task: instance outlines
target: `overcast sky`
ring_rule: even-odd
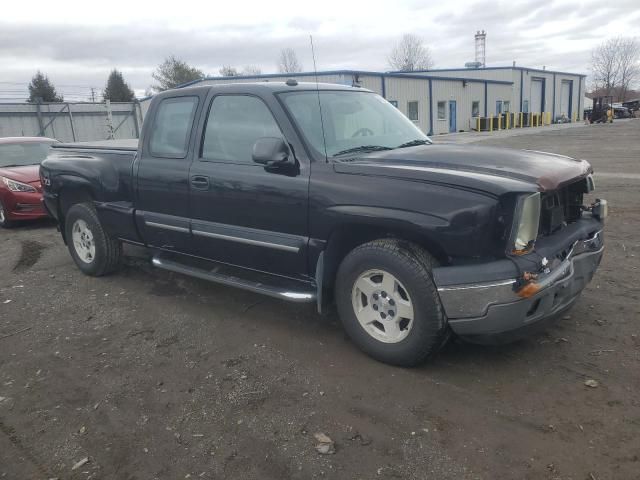
[[[151,72],[166,56],[173,54],[196,66],[209,75],[217,75],[221,65],[243,66],[256,65],[265,73],[275,73],[277,53],[284,47],[294,47],[306,71],[312,69],[308,35],[314,36],[318,70],[339,69],[389,70],[386,59],[392,44],[404,33],[415,33],[423,37],[432,52],[436,68],[460,67],[474,59],[474,33],[479,29],[487,30],[487,66],[510,65],[515,60],[518,65],[583,73],[588,73],[590,49],[608,37],[618,35],[640,36],[640,0],[579,1],[575,0],[546,1],[540,0],[452,0],[433,2],[414,0],[369,0],[363,3],[340,0],[265,0],[182,2],[111,0],[99,3],[76,0],[46,1],[32,0],[27,2],[3,2],[0,20],[0,98],[19,94],[37,69],[44,71],[67,98],[74,94],[86,94],[91,86],[101,90],[111,69],[118,68],[138,94],[153,83]]]

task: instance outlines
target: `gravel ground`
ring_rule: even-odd
[[[453,342],[432,362],[417,369],[400,369],[380,364],[359,353],[345,337],[336,317],[318,317],[313,307],[289,304],[151,268],[142,252],[131,250],[123,271],[100,280],[81,275],[51,224],[31,224],[0,233],[0,479],[305,479],[316,478],[339,479],[640,479],[640,333],[639,329],[640,119],[607,125],[544,131],[531,135],[480,139],[482,143],[550,151],[588,159],[596,168],[598,195],[610,200],[611,214],[607,229],[607,251],[598,274],[575,307],[546,333],[507,346],[485,347]],[[324,433],[336,443],[334,455],[317,453],[315,433]],[[586,380],[596,380],[597,387],[585,386]]]

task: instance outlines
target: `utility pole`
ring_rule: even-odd
[[[92,103],[95,103],[95,88],[93,87],[91,87],[91,95]]]
[[[112,114],[111,103],[109,99],[105,99],[105,103],[107,115],[106,119],[107,133],[107,139],[110,139],[108,140],[114,139],[114,135],[113,118]]]

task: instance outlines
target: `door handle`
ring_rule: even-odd
[[[196,189],[201,190],[208,190],[209,188],[209,177],[200,175],[196,175],[196,176],[191,177],[191,186]]]

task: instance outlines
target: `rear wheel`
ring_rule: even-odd
[[[431,276],[431,268],[436,262],[427,252],[414,244],[393,239],[384,239],[367,243],[356,248],[344,259],[338,271],[335,296],[341,320],[349,336],[360,348],[371,356],[386,363],[403,366],[413,366],[419,364],[438,351],[448,338],[449,330],[436,288]]]
[[[1,200],[0,203],[0,227],[3,228],[10,228],[13,224],[7,217],[7,213],[3,204]]]
[[[120,241],[109,236],[103,228],[92,205],[88,203],[72,205],[67,213],[65,223],[66,240],[72,257],[80,270],[84,273],[91,276],[101,276],[113,272],[119,267],[122,254],[122,247]]]

